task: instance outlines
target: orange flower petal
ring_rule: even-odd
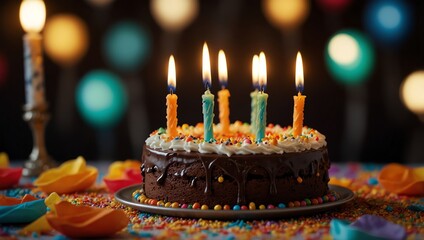
[[[101,237],[111,236],[112,235],[126,227],[129,222],[129,220],[125,213],[121,210],[105,209],[96,208],[85,206],[77,206],[65,201],[56,204],[57,214],[50,213],[46,215],[47,220],[52,227],[63,234],[69,237],[74,238]]]
[[[413,169],[400,164],[393,163],[385,166],[381,171],[378,177],[379,182],[385,189],[389,191],[397,194],[414,195],[424,195],[424,168],[419,168]]]

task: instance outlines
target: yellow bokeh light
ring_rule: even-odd
[[[407,76],[401,86],[400,91],[400,95],[403,102],[408,109],[416,114],[423,116],[424,112],[424,96],[423,92],[424,88],[424,71],[416,71]]]
[[[180,31],[193,21],[197,16],[199,7],[198,0],[151,0],[151,12],[157,23],[164,29],[168,31]]]
[[[73,65],[86,53],[88,45],[88,32],[86,24],[78,16],[67,14],[62,14],[51,17],[47,22],[44,34],[45,39],[44,46],[47,54],[55,61],[63,65]]]
[[[262,0],[262,8],[264,13],[266,17],[272,24],[278,28],[282,29],[286,29],[295,28],[302,24],[307,17],[309,13],[310,8],[310,4],[308,0]]]
[[[20,9],[20,13],[19,13],[21,25],[24,30],[25,31],[29,33],[36,33],[40,32],[43,28],[45,23],[46,15],[46,8],[44,2],[41,0],[24,0],[21,4]]]
[[[330,57],[337,63],[341,65],[349,65],[354,63],[358,59],[359,55],[359,45],[357,41],[351,36],[347,34],[342,33],[335,36],[330,40],[328,48],[328,52]]]

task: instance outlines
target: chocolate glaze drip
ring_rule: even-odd
[[[156,181],[158,185],[163,185],[168,175],[168,168],[174,164],[181,164],[185,167],[172,174],[176,177],[186,178],[191,177],[187,187],[194,187],[197,179],[204,178],[206,186],[205,185],[204,194],[209,195],[213,194],[212,180],[214,171],[219,171],[224,173],[226,177],[236,182],[237,186],[237,204],[246,203],[246,187],[249,174],[255,175],[255,172],[265,171],[270,182],[269,193],[272,196],[284,193],[278,193],[277,180],[278,176],[290,174],[295,179],[300,176],[319,176],[320,165],[324,168],[324,172],[327,172],[330,166],[326,147],[316,150],[311,150],[298,153],[271,154],[269,155],[234,155],[230,157],[218,154],[203,154],[196,152],[174,151],[168,151],[157,150],[144,146],[142,158],[142,175],[144,180],[147,173],[152,173],[157,172],[159,176]],[[196,163],[200,163],[203,168],[199,176],[187,176],[191,166]],[[291,173],[286,173],[288,168]],[[323,177],[329,179],[327,175]]]

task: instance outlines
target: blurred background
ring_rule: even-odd
[[[201,71],[202,44],[206,41],[210,50],[212,69],[212,91],[215,95],[219,89],[217,69],[218,50],[223,49],[227,56],[231,120],[250,121],[251,64],[253,55],[263,50],[267,56],[268,76],[268,122],[286,126],[292,124],[295,65],[296,52],[301,50],[304,66],[306,103],[305,108],[305,125],[315,128],[326,135],[331,160],[335,162],[357,161],[364,162],[423,162],[424,158],[424,74],[422,70],[424,62],[424,1],[390,0],[353,1],[349,0],[218,0],[214,1],[194,0],[154,0],[148,1],[126,0],[65,0],[59,1],[45,0],[47,12],[46,24],[43,30],[45,89],[51,117],[46,130],[47,151],[59,162],[81,155],[90,160],[140,158],[144,141],[153,130],[166,125],[167,68],[169,55],[174,54],[176,63],[179,124],[188,123],[192,125],[202,121],[201,96],[204,92]],[[32,150],[32,134],[28,124],[22,120],[22,108],[25,103],[22,30],[19,20],[20,0],[3,0],[0,9],[0,150],[8,153],[11,159],[26,159]],[[220,121],[215,107],[215,122]]]

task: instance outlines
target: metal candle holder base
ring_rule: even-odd
[[[33,148],[28,160],[24,164],[24,166],[22,174],[29,177],[34,176],[38,176],[44,171],[55,166],[55,161],[51,158],[47,152],[45,145],[45,127],[50,117],[48,110],[47,103],[36,106],[32,106],[24,105],[23,110],[24,110],[23,119],[28,122],[31,128],[33,136]]]

